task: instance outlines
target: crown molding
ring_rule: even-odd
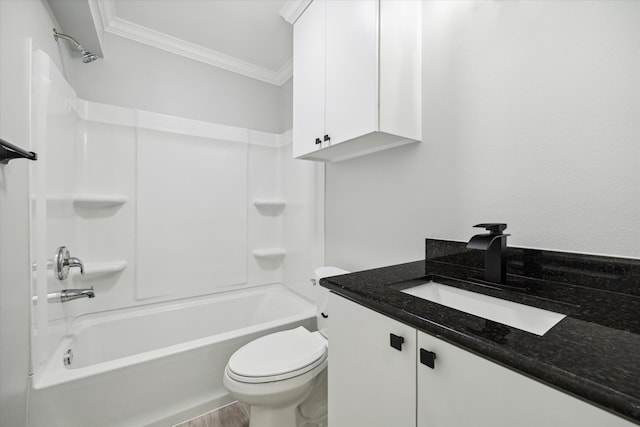
[[[105,32],[123,37],[179,55],[261,81],[274,85],[280,86],[292,77],[293,69],[291,59],[278,70],[274,71],[208,48],[203,47],[125,20],[118,18],[115,13],[115,0],[96,0],[98,4],[98,14]]]
[[[88,0],[88,3],[93,22],[97,35],[97,37],[101,46],[104,46],[103,40],[103,36],[105,32],[104,23],[104,19],[101,12],[100,7],[98,0]]]
[[[289,23],[293,25],[296,21],[306,9],[313,0],[288,0],[282,8],[278,14]]]

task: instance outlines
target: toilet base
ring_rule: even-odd
[[[286,380],[286,384],[256,384],[239,383],[225,376],[225,383],[232,396],[250,406],[250,412],[249,427],[327,427],[327,371],[325,363],[320,372],[311,372],[290,380]],[[277,390],[277,386],[285,386]]]
[[[296,406],[298,405],[288,406],[289,407],[278,408],[255,406],[250,406],[250,412],[249,427],[297,427]]]

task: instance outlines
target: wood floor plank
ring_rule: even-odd
[[[208,413],[175,426],[174,427],[249,427],[249,407],[243,403],[238,401]]]

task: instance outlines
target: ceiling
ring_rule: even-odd
[[[300,0],[48,0],[64,31],[74,34],[87,32],[87,21],[95,23],[94,38],[101,39],[104,33],[109,33],[140,42],[275,85],[281,85],[292,76],[292,25],[279,15],[285,6],[291,8],[293,3],[309,4]],[[88,19],[79,19],[78,14],[81,9],[91,10],[82,12]],[[100,50],[100,46],[89,49],[92,43],[87,43],[89,50]]]

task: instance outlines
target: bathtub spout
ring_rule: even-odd
[[[65,289],[59,292],[47,293],[47,302],[52,303],[60,303],[70,301],[81,298],[94,298],[95,294],[92,287],[85,289]],[[37,305],[38,301],[38,295],[32,296],[32,301],[33,305]]]
[[[65,302],[81,298],[94,298],[95,296],[93,289],[93,287],[85,289],[65,289],[60,292],[60,302]]]

